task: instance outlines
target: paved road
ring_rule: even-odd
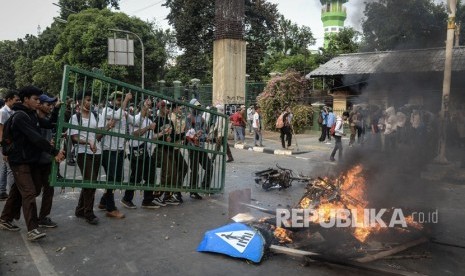
[[[258,265],[216,254],[198,253],[196,249],[206,231],[228,223],[228,193],[238,189],[251,188],[253,198],[259,206],[272,209],[294,205],[304,191],[304,185],[296,183],[288,190],[265,192],[253,182],[253,172],[271,167],[278,163],[297,172],[309,175],[325,175],[334,171],[338,166],[326,161],[331,146],[314,142],[313,137],[302,138],[298,143],[306,149],[306,153],[289,156],[266,154],[246,150],[232,149],[235,162],[228,164],[225,190],[224,194],[207,197],[200,201],[187,198],[184,204],[153,210],[138,209],[128,210],[118,205],[127,216],[124,220],[110,219],[96,211],[101,223],[97,226],[92,226],[74,216],[74,208],[77,202],[78,192],[68,188],[61,194],[57,191],[51,217],[59,224],[59,228],[47,230],[47,238],[33,244],[25,240],[25,226],[22,219],[17,223],[23,230],[15,233],[0,230],[0,275],[188,275],[370,275],[363,272],[346,270],[315,264],[304,267],[300,261],[281,255],[272,256]],[[421,180],[423,187],[420,192],[417,185],[399,201],[411,202],[413,206],[433,202],[430,206],[440,210],[440,225],[433,231],[438,239],[464,245],[465,216],[463,201],[465,186],[447,183],[436,184]],[[414,253],[431,252],[431,259],[384,261],[377,262],[380,266],[415,271],[431,275],[465,275],[464,263],[465,259],[462,249],[427,244],[410,250]],[[142,196],[136,192],[135,204],[140,206]],[[273,139],[263,141],[267,145],[280,145]],[[122,195],[117,190],[115,200],[120,201]],[[95,198],[100,198],[101,190]],[[1,210],[5,203],[0,203]]]

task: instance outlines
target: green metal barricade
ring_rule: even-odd
[[[179,101],[169,97],[77,68],[65,66],[61,94],[61,99],[68,99],[68,108],[63,107],[60,111],[57,132],[63,134],[56,144],[74,155],[76,159],[75,165],[65,161],[53,165],[51,178],[52,186],[158,191],[183,192],[219,193],[224,190],[228,120],[224,114],[206,109],[202,106]],[[58,169],[64,178],[56,177]],[[129,108],[129,103],[133,104],[134,112]]]

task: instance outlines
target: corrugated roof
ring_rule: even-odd
[[[322,76],[349,75],[377,74],[384,73],[424,72],[439,72],[444,70],[445,56],[445,48],[436,48],[432,49],[420,49],[396,51],[344,54],[334,58],[308,74],[306,78]],[[452,71],[465,71],[465,47],[457,47],[453,49],[453,56]]]

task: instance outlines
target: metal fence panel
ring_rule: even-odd
[[[57,133],[63,133],[63,138],[57,142],[57,148],[64,144],[64,148],[75,153],[77,166],[71,166],[66,162],[53,165],[51,178],[52,186],[139,190],[150,190],[154,191],[220,193],[224,190],[228,123],[226,115],[205,108],[176,100],[170,97],[76,68],[65,66],[61,95],[62,100],[69,98],[76,104],[60,110]],[[56,178],[58,168],[64,177],[63,179]],[[129,109],[129,102],[133,103],[134,112]]]

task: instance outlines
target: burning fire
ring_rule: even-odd
[[[274,236],[278,239],[280,243],[292,243],[293,241],[290,236],[290,231],[289,231],[285,229],[280,227],[276,227],[276,228],[274,231]]]
[[[312,183],[307,187],[307,191],[300,201],[297,207],[304,209],[313,209],[317,215],[310,218],[311,222],[316,223],[328,222],[329,220],[337,215],[339,219],[345,220],[352,219],[352,233],[355,238],[361,242],[365,242],[371,234],[380,232],[383,228],[379,224],[371,225],[365,225],[365,211],[368,207],[368,201],[366,195],[366,186],[365,179],[363,175],[363,166],[357,165],[352,168],[335,179],[326,178],[319,178]],[[409,216],[407,224],[419,229],[421,229],[421,225],[417,223]],[[336,210],[352,210],[344,216]]]

